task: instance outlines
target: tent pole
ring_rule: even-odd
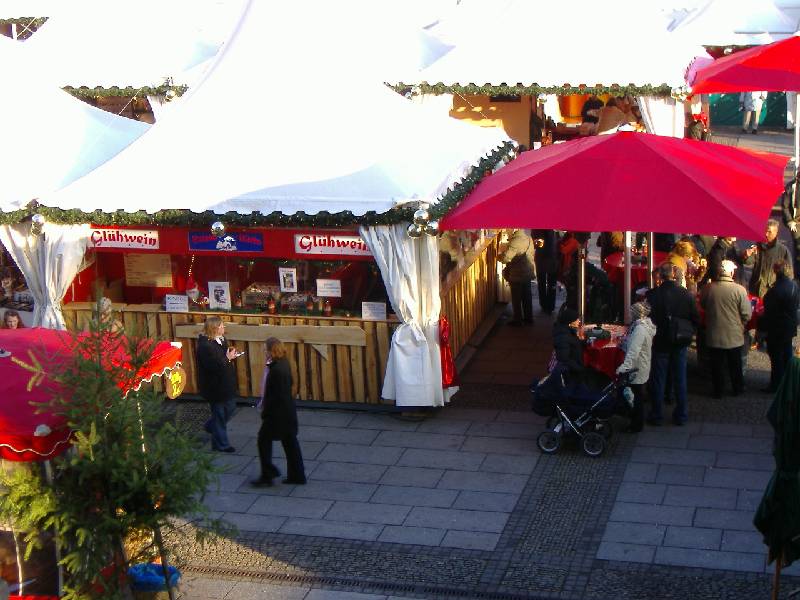
[[[654,286],[655,257],[654,234],[652,231],[647,233],[648,255],[647,254],[648,276],[648,283],[651,290]]]
[[[631,268],[631,257],[632,235],[632,231],[624,231],[624,274],[623,297],[623,322],[628,325],[631,321],[631,291],[632,287]]]
[[[775,562],[775,570],[773,582],[773,587],[771,596],[772,600],[778,600],[779,596],[780,582],[780,577],[782,558],[782,549],[776,557]]]
[[[578,306],[579,318],[582,325],[585,325],[585,305],[586,283],[586,265],[587,251],[586,244],[582,243],[579,248],[578,253],[579,262],[578,279]]]

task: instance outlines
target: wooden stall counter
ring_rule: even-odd
[[[286,343],[294,381],[293,392],[298,399],[331,402],[381,403],[381,392],[393,330],[399,325],[398,319],[374,320],[340,316],[327,317],[314,315],[200,311],[187,313],[167,312],[159,304],[114,304],[127,331],[158,339],[183,341],[183,366],[187,373],[186,393],[198,393],[195,355],[196,341],[206,317],[219,314],[226,324],[226,339],[246,354],[236,360],[239,396],[260,397],[265,355],[265,341],[270,337],[276,337]],[[62,307],[67,327],[74,331],[85,330],[95,303],[70,303]]]

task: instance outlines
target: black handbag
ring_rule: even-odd
[[[667,298],[663,297],[661,299],[664,304],[664,309],[666,316],[668,327],[668,334],[670,342],[674,345],[680,347],[688,347],[692,342],[695,334],[695,330],[694,326],[690,320],[685,318],[672,315],[668,308]]]

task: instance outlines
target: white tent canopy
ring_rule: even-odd
[[[467,4],[472,21],[448,28],[446,21],[431,29],[434,36],[438,28],[447,31],[447,41],[461,40],[453,50],[420,74],[419,81],[450,84],[537,84],[541,86],[583,85],[660,85],[681,86],[684,68],[700,50],[695,45],[684,43],[670,36],[666,29],[666,18],[648,3],[623,0],[605,8],[593,5],[572,19],[565,15],[563,5],[553,2],[531,2],[527,0],[507,0],[497,3],[477,0]]]
[[[446,117],[431,115],[370,78],[381,66],[382,48],[365,44],[365,36],[358,34],[363,22],[344,12],[367,6],[364,2],[312,3],[315,21],[307,22],[311,7],[305,3],[281,4],[281,19],[276,19],[273,3],[260,0],[249,5],[230,41],[226,44],[203,81],[145,135],[112,160],[65,189],[39,199],[42,204],[66,209],[146,211],[152,213],[164,209],[246,213],[279,211],[285,214],[350,211],[359,216],[369,211],[385,212],[396,204],[413,199],[433,200],[464,175],[466,169],[507,139],[495,130],[482,130]],[[343,24],[334,31],[329,25],[334,19]],[[380,23],[370,23],[372,37]]]
[[[684,17],[672,25],[671,31],[697,43],[705,45],[759,45],[783,39],[793,34],[798,28],[798,19],[789,15],[776,6],[771,0],[760,0],[740,3],[734,8],[728,0],[708,0],[701,5],[686,12]]]
[[[0,36],[0,55],[6,80],[14,83],[0,97],[0,114],[4,115],[3,124],[3,142],[0,146],[0,162],[3,166],[2,182],[0,186],[0,210],[9,211],[25,205],[33,199],[61,188],[91,171],[127,146],[146,131],[149,125],[110,113],[91,106],[71,96],[57,87],[42,84],[22,52],[16,52],[18,43]]]

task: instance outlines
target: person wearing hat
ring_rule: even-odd
[[[643,428],[644,418],[644,389],[649,377],[651,364],[652,342],[656,332],[656,328],[649,317],[651,309],[646,301],[637,302],[631,306],[631,315],[633,319],[622,347],[625,352],[625,358],[623,362],[617,369],[618,374],[633,372],[629,381],[634,397],[634,402],[631,413],[631,421],[628,431],[632,433],[640,432]]]
[[[723,364],[727,363],[732,389],[733,396],[738,396],[743,390],[743,378],[742,357],[745,341],[745,327],[751,317],[752,308],[745,288],[733,280],[737,266],[733,261],[723,260],[720,265],[719,276],[702,290],[700,298],[701,307],[705,310],[706,332],[705,337],[710,356],[712,376],[712,394],[714,398],[721,398],[723,394]]]
[[[563,304],[553,327],[553,345],[557,365],[563,369],[569,384],[576,385],[584,383],[586,371],[583,360],[583,345],[577,334],[580,323],[578,311]]]

